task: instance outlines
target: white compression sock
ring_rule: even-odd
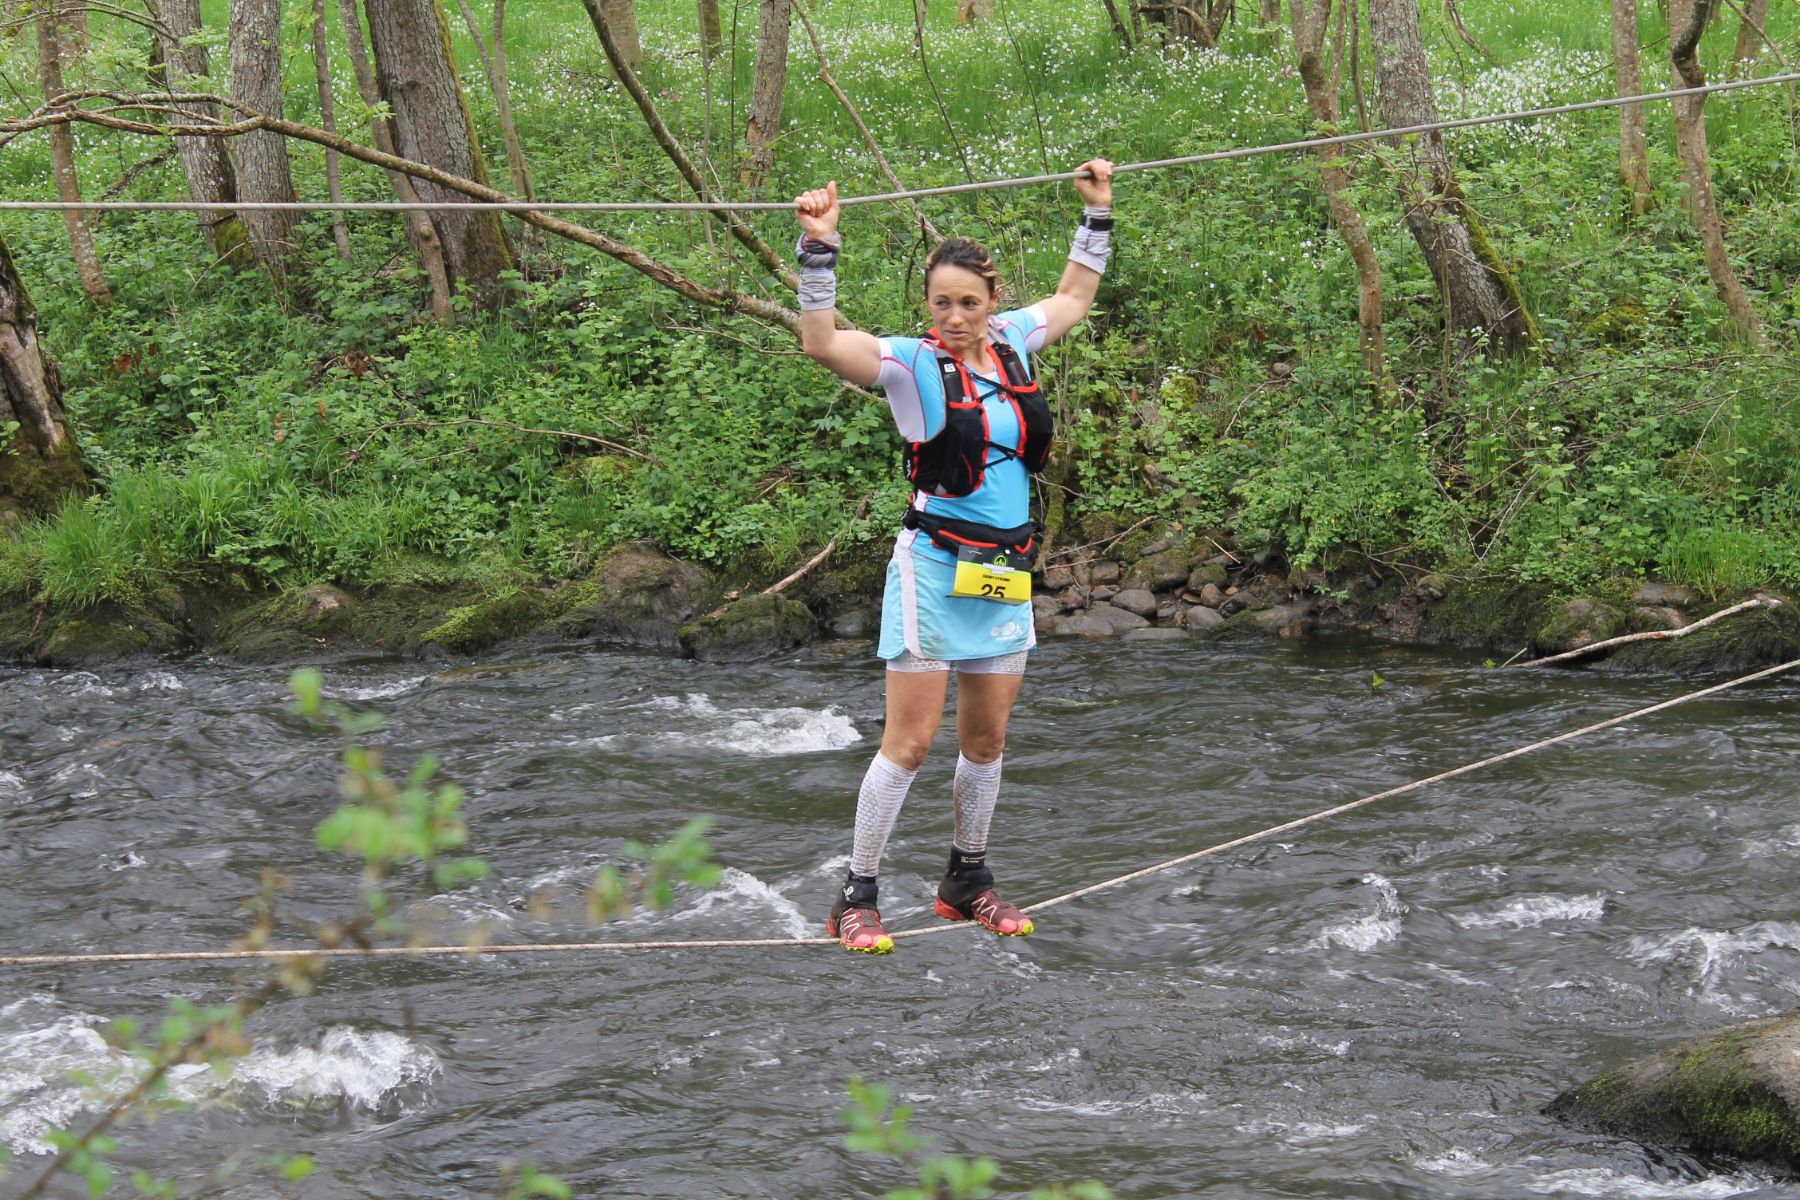
[[[976,855],[985,853],[991,820],[997,801],[1001,779],[1003,759],[999,758],[988,764],[977,764],[959,754],[953,786],[955,817],[954,847],[965,854]]]
[[[875,877],[884,850],[916,772],[902,768],[878,752],[869,766],[859,792],[850,869],[855,875]]]

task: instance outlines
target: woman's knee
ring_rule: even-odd
[[[1001,730],[992,732],[980,732],[964,734],[959,738],[961,754],[971,762],[978,764],[990,763],[1002,757],[1005,744],[1005,731]]]
[[[881,754],[896,765],[908,771],[917,771],[928,756],[932,741],[929,735],[908,734],[890,731],[884,738],[881,747]]]

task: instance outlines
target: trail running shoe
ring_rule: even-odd
[[[827,935],[836,938],[846,949],[866,953],[890,953],[894,947],[894,940],[885,930],[875,903],[877,893],[876,880],[852,875],[846,881],[835,900],[826,924]]]
[[[985,861],[985,854],[970,855],[953,848],[948,866],[934,905],[937,916],[954,921],[974,920],[990,931],[1003,936],[1022,936],[1032,933],[1036,927],[1030,917],[1015,906],[1000,898],[993,888],[993,876]]]

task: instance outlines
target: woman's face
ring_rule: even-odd
[[[953,265],[942,265],[931,271],[926,282],[926,298],[928,314],[946,346],[952,349],[976,348],[986,340],[989,318],[995,311],[996,301],[987,279],[974,271]]]

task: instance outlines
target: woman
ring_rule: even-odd
[[[916,490],[887,571],[879,654],[886,662],[886,723],[882,743],[860,786],[849,874],[831,909],[826,931],[848,949],[883,954],[894,947],[877,910],[877,868],[902,804],[942,718],[951,672],[957,673],[959,755],[953,787],[956,833],[934,911],[950,920],[974,920],[999,935],[1032,933],[1032,920],[996,894],[986,859],[988,832],[999,789],[1006,728],[1035,636],[1028,584],[1035,529],[1029,519],[1029,471],[1041,468],[1051,434],[1048,408],[1030,374],[1026,356],[1063,336],[1087,315],[1110,253],[1112,162],[1093,158],[1074,182],[1085,204],[1067,266],[1053,295],[1023,309],[998,313],[998,274],[988,252],[968,238],[949,238],[927,259],[923,293],[933,326],[928,338],[879,337],[836,327],[835,280],[841,211],[835,182],[797,197],[802,347],[808,355],[852,384],[882,387],[907,447],[906,471]]]

